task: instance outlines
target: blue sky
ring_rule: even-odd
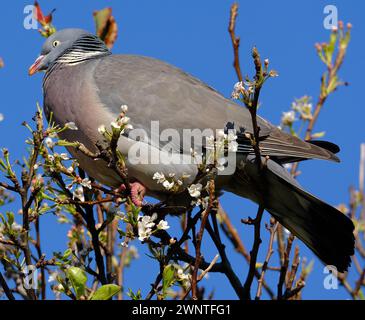
[[[253,45],[257,46],[263,58],[269,57],[272,68],[279,72],[279,77],[269,81],[263,89],[259,114],[275,124],[279,124],[282,111],[288,110],[293,99],[306,95],[318,97],[320,76],[324,69],[315,52],[314,43],[327,41],[329,31],[323,27],[323,8],[330,3],[338,8],[339,19],[353,24],[352,38],[345,63],[340,73],[341,78],[349,82],[350,86],[341,88],[328,100],[314,131],[326,131],[326,139],[341,146],[341,164],[319,161],[309,161],[301,165],[300,182],[312,193],[334,205],[348,201],[348,189],[350,185],[357,185],[358,173],[359,144],[365,141],[363,125],[365,114],[363,91],[365,25],[363,21],[365,3],[361,1],[321,1],[317,0],[301,1],[262,1],[238,1],[240,7],[236,33],[241,37],[240,55],[243,73],[254,74],[250,52]],[[236,78],[232,65],[232,49],[227,29],[230,1],[187,0],[183,1],[134,1],[66,0],[64,1],[40,1],[45,13],[56,7],[54,23],[57,28],[78,27],[94,31],[93,10],[111,6],[119,28],[119,37],[113,49],[114,53],[138,54],[158,58],[181,68],[212,86],[228,97]],[[42,103],[41,76],[29,77],[26,71],[39,53],[43,40],[36,30],[27,30],[23,28],[24,6],[33,2],[17,0],[8,2],[3,7],[0,32],[1,39],[0,54],[6,65],[0,72],[0,112],[6,117],[0,124],[0,146],[9,148],[13,158],[20,158],[25,152],[23,141],[28,134],[20,125],[23,120],[30,120],[34,113],[36,102]],[[247,201],[228,194],[222,198],[223,205],[243,236],[248,248],[252,237],[251,230],[239,223],[240,219],[254,214],[255,207]],[[323,266],[316,258],[314,270],[303,293],[303,298],[322,299],[343,299],[349,297],[342,289],[329,291],[323,288]],[[157,271],[157,267],[145,268],[149,258],[145,257],[141,247],[140,258],[126,273],[126,286],[135,290],[151,282]],[[43,249],[50,255],[53,250],[62,252],[66,229],[56,224],[53,216],[49,215],[42,222],[43,237],[48,238]],[[215,298],[235,298],[234,293],[222,275],[213,275],[204,284],[209,288],[215,288]],[[227,249],[232,256],[233,265],[242,279],[248,267],[242,257],[236,255],[229,243]],[[206,259],[212,258],[216,253],[210,245],[206,245]],[[275,287],[278,274],[268,273],[267,277]],[[314,256],[300,244],[303,254],[310,259]],[[259,260],[263,260],[266,251],[262,250]]]

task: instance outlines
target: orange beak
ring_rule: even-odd
[[[30,67],[28,73],[31,76],[37,72],[39,71],[39,66],[44,57],[44,55],[40,55]]]

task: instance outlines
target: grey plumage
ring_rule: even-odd
[[[225,98],[213,89],[197,79],[174,67],[163,62],[146,57],[126,55],[110,55],[102,41],[82,30],[68,29],[56,33],[47,40],[42,52],[45,62],[40,61],[32,70],[47,70],[44,82],[44,107],[47,115],[52,111],[54,119],[60,126],[72,120],[80,130],[74,131],[65,131],[62,138],[83,143],[91,150],[95,150],[95,143],[101,138],[96,129],[102,124],[109,125],[119,114],[121,105],[126,104],[129,108],[128,115],[134,128],[143,128],[149,135],[151,121],[158,119],[161,131],[168,128],[173,128],[181,132],[185,129],[222,129],[231,125],[237,130],[239,147],[237,154],[238,164],[235,174],[218,180],[218,185],[223,189],[264,204],[268,211],[307,245],[327,264],[333,264],[341,271],[347,270],[354,247],[353,226],[351,220],[337,210],[304,191],[281,165],[286,163],[314,158],[339,161],[334,152],[338,151],[335,145],[325,142],[306,142],[283,132],[262,118],[258,117],[258,124],[260,128],[260,144],[263,156],[270,156],[267,169],[262,175],[257,171],[257,167],[252,163],[254,158],[252,146],[245,133],[252,133],[252,126],[249,111]],[[153,174],[158,171],[167,175],[172,172],[190,174],[185,184],[192,183],[198,171],[195,164],[164,165],[158,164],[142,164],[134,165],[127,161],[128,169],[130,177],[139,181],[149,189],[151,195],[162,199],[166,190],[152,179]],[[92,177],[109,186],[118,186],[120,182],[112,171],[101,161],[94,161],[70,148],[71,153],[79,159],[80,164]],[[126,136],[122,136],[118,146],[122,153],[127,154],[129,149],[136,141]],[[183,154],[189,158],[192,152],[177,144],[172,150],[178,155]],[[60,42],[54,49],[51,44],[56,40]],[[161,144],[155,144],[156,151],[161,148]]]

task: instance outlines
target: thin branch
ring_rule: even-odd
[[[207,268],[204,270],[202,272],[198,277],[197,279],[197,283],[201,281],[204,277],[213,267],[216,263],[219,257],[218,253],[213,259]],[[185,299],[188,295],[190,292],[192,288],[192,286],[190,286],[185,292],[181,300],[185,300]]]
[[[214,180],[210,180],[209,183],[209,201],[207,209],[203,211],[202,218],[200,228],[198,233],[196,237],[195,249],[196,253],[196,260],[194,264],[194,267],[192,275],[192,285],[191,283],[192,291],[192,296],[193,300],[197,300],[197,276],[200,263],[201,255],[201,245],[203,237],[204,230],[210,213],[213,207],[214,196],[215,192],[214,184]]]
[[[231,7],[230,11],[230,15],[228,31],[230,35],[234,53],[234,61],[233,65],[237,75],[238,79],[240,82],[243,80],[242,73],[240,67],[239,56],[239,52],[240,38],[235,36],[235,28],[236,20],[238,13],[238,4],[234,3]]]
[[[231,285],[238,297],[241,301],[244,297],[244,292],[243,287],[239,279],[235,273],[234,272],[225,251],[225,246],[220,240],[208,221],[206,227],[207,230],[216,247],[217,248],[222,260],[221,264],[223,268],[224,273],[228,279]]]
[[[251,287],[255,274],[257,258],[260,245],[262,241],[260,233],[261,223],[262,218],[264,211],[264,207],[260,204],[255,220],[249,219],[246,223],[254,225],[254,241],[252,249],[250,252],[250,257],[249,271],[244,285],[243,300],[251,300],[251,292],[250,294]]]
[[[266,257],[264,263],[262,267],[261,275],[258,281],[258,286],[256,295],[255,300],[259,300],[261,296],[262,292],[262,287],[265,275],[265,273],[268,268],[269,261],[274,251],[273,249],[273,245],[275,236],[279,223],[275,222],[275,218],[271,218],[271,222],[270,220],[271,226],[269,227],[267,226],[268,229],[270,233],[270,236],[269,245]]]
[[[287,244],[286,249],[284,256],[284,261],[282,265],[280,274],[279,278],[278,287],[278,295],[277,293],[278,300],[281,300],[283,297],[283,291],[282,293],[284,282],[285,284],[285,280],[288,268],[290,259],[290,254],[292,246],[292,244],[294,240],[294,235],[290,234],[287,240]]]
[[[41,244],[40,227],[40,223],[39,218],[38,216],[35,222],[36,236],[36,241],[35,245],[37,252],[39,260],[40,259],[44,260],[45,256],[46,255],[42,255]],[[41,299],[44,300],[46,299],[46,289],[45,270],[43,265],[41,268]]]
[[[229,217],[222,207],[221,208],[220,204],[218,210],[221,221],[221,227],[224,233],[231,242],[238,253],[242,255],[248,264],[250,263],[250,255],[247,251],[236,229],[229,218]],[[267,293],[271,299],[275,299],[275,295],[271,288],[268,285],[264,279],[262,284]],[[255,273],[255,277],[260,280],[261,275],[259,271],[256,268]]]
[[[317,102],[315,108],[313,115],[309,122],[304,139],[308,141],[312,140],[312,134],[314,126],[318,119],[320,113],[327,99],[332,92],[336,90],[339,85],[347,85],[347,83],[339,82],[337,74],[339,70],[343,63],[346,52],[348,43],[345,45],[341,43],[343,35],[343,22],[339,21],[339,28],[340,30],[338,51],[336,56],[333,62],[326,62],[327,68],[327,72],[322,75],[321,80],[321,88],[319,97]],[[299,163],[297,162],[292,165],[291,174],[295,177],[298,169]],[[318,44],[317,43],[316,48],[320,55],[323,49],[322,45]],[[347,25],[348,30],[345,37],[349,37],[351,35],[349,34],[351,27],[350,23]],[[339,32],[335,30],[332,32],[336,33]]]
[[[293,285],[295,279],[299,264],[299,248],[297,245],[295,248],[293,261],[290,274],[289,274],[286,286],[286,290],[287,292],[291,291],[291,289]],[[285,293],[284,295],[286,295]]]
[[[11,290],[8,286],[5,279],[0,271],[0,284],[3,289],[5,294],[9,300],[16,300]]]

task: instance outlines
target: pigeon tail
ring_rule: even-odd
[[[317,198],[303,190],[287,171],[273,161],[269,160],[267,168],[260,172],[254,163],[249,164],[236,172],[236,179],[243,189],[251,188],[249,196],[245,190],[240,194],[247,197],[259,203],[264,203],[267,211],[273,215],[275,219],[307,245],[326,265],[334,265],[340,273],[347,270],[351,263],[351,257],[354,253],[354,247],[355,241],[353,233],[354,226],[351,220],[344,214],[335,208]],[[237,184],[236,191],[241,187]]]

